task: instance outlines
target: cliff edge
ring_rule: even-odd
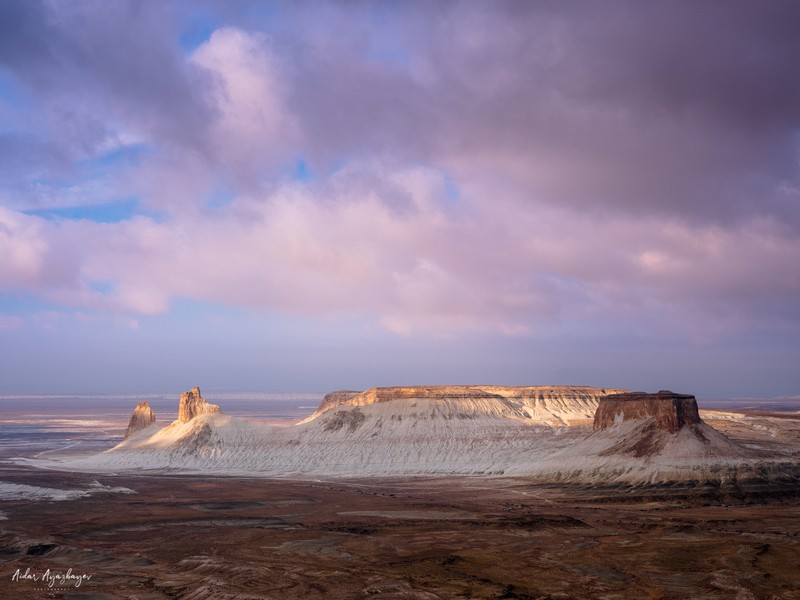
[[[604,430],[617,424],[621,421],[628,421],[648,418],[652,420],[655,427],[675,434],[683,427],[687,425],[694,425],[702,423],[699,414],[696,400],[693,395],[677,394],[667,390],[663,390],[656,393],[631,392],[608,395],[600,400],[595,414],[593,426],[593,431]]]
[[[337,407],[363,407],[392,402],[414,402],[418,400],[426,400],[444,404],[449,403],[472,404],[476,406],[488,403],[498,403],[521,412],[529,419],[540,422],[559,425],[580,424],[591,424],[600,399],[610,394],[617,394],[628,390],[601,388],[586,386],[516,386],[476,385],[446,385],[442,386],[413,386],[372,388],[363,392],[351,391],[336,391],[326,395],[315,412],[301,423],[307,423]]]

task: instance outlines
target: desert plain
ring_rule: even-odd
[[[412,478],[312,481],[159,475],[100,477],[102,484],[131,488],[136,494],[98,494],[61,502],[4,501],[0,505],[8,520],[0,522],[0,561],[3,581],[0,598],[86,600],[381,598],[386,599],[488,598],[497,599],[747,599],[786,600],[800,598],[800,502],[794,490],[701,489],[685,485],[648,486],[644,488],[537,484],[521,479],[476,477]],[[45,487],[81,488],[96,480],[90,475],[34,470],[4,466],[3,480]],[[73,576],[91,575],[76,588],[72,579],[43,590],[41,582],[13,580],[14,573],[65,573],[71,568]]]
[[[142,468],[119,459],[120,470],[90,470],[70,446],[59,453],[28,451],[32,458],[18,457],[13,449],[0,454],[0,480],[6,493],[0,501],[0,599],[127,600],[439,599],[598,600],[650,599],[655,600],[800,600],[800,493],[795,459],[800,443],[800,415],[790,412],[698,411],[693,397],[660,392],[642,401],[639,394],[612,395],[595,402],[598,415],[621,410],[609,429],[593,431],[585,425],[556,428],[574,444],[626,430],[625,415],[648,426],[635,435],[656,435],[655,418],[673,413],[654,412],[642,421],[636,411],[685,406],[689,411],[672,437],[692,431],[724,437],[724,447],[780,458],[778,463],[757,462],[747,471],[701,469],[681,480],[654,479],[637,443],[629,460],[640,460],[645,478],[615,477],[616,462],[596,476],[569,477],[556,469],[551,479],[495,472],[369,476],[294,474],[272,475],[256,470],[269,446],[223,446],[205,431],[214,423],[223,434],[239,421],[217,415],[191,415],[162,429],[153,424],[104,454],[110,460],[144,452],[175,458],[174,467]],[[325,397],[318,416],[304,425],[321,435],[354,437],[368,427],[365,440],[322,446],[337,452],[319,457],[335,468],[351,452],[398,452],[435,458],[427,446],[388,442],[376,433],[369,416],[416,406],[422,401],[397,399],[396,390],[388,401],[358,406],[364,395]],[[412,426],[450,453],[471,449],[477,436],[491,420],[447,418],[471,407],[486,408],[462,390],[456,399],[437,400],[437,413],[418,415]],[[208,456],[207,462],[249,457],[253,475],[185,470],[187,457]],[[147,441],[184,426],[190,436],[147,451]],[[181,395],[181,408],[206,406],[198,391]],[[361,416],[351,427],[331,427],[340,415]],[[531,406],[566,408],[551,399],[531,401]],[[462,423],[470,426],[464,441],[452,437]],[[531,445],[542,430],[530,427]],[[288,445],[302,453],[302,444]]]

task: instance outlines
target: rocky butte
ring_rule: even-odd
[[[234,474],[350,477],[410,475],[496,475],[532,477],[540,481],[599,484],[728,481],[743,481],[761,477],[797,480],[796,450],[787,446],[771,451],[732,440],[700,419],[694,396],[663,391],[653,394],[584,386],[527,386],[523,387],[463,385],[374,388],[363,392],[343,391],[329,394],[312,416],[290,427],[275,427],[261,422],[222,414],[219,407],[204,401],[197,387],[180,395],[179,418],[165,427],[148,427],[104,453],[69,461],[70,469],[91,471],[158,470]]]
[[[599,388],[584,386],[527,386],[442,385],[438,386],[417,386],[372,388],[363,392],[353,391],[338,391],[327,394],[316,411],[302,423],[310,422],[333,409],[344,407],[363,407],[388,403],[409,403],[412,407],[419,400],[445,405],[476,408],[501,405],[507,409],[520,411],[522,417],[539,422],[567,424],[581,422],[591,423],[600,397],[628,390]]]
[[[178,416],[179,423],[186,423],[198,415],[218,413],[222,412],[218,405],[208,403],[201,395],[199,387],[193,387],[190,391],[182,393],[180,397]]]
[[[694,396],[663,390],[656,393],[629,392],[609,395],[599,400],[591,435],[544,458],[534,469],[542,480],[594,484],[643,483],[727,481],[742,481],[764,477],[794,477],[798,466],[787,464],[782,456],[739,444],[702,420]]]
[[[662,390],[656,393],[631,392],[612,394],[600,399],[594,419],[593,430],[604,430],[620,422],[650,418],[656,427],[671,433],[676,433],[686,425],[696,425],[702,423],[699,414],[696,400],[693,395],[679,394],[666,390]]]
[[[130,418],[124,439],[128,439],[132,435],[138,431],[147,427],[156,421],[156,416],[146,400],[137,404]]]

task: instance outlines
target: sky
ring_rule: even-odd
[[[797,396],[800,390],[800,4],[792,1],[426,2],[213,2],[3,0],[0,4],[0,393],[140,393],[179,390],[306,392],[422,384],[592,385],[652,391],[667,389],[706,397]]]

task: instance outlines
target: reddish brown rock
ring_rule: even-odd
[[[654,394],[639,392],[631,392],[611,395],[601,398],[595,415],[593,428],[595,431],[605,429],[617,423],[619,419],[623,421],[647,419],[652,419],[657,427],[675,434],[682,426],[702,423],[698,411],[696,400],[693,395],[677,394],[670,391],[663,390]]]
[[[350,399],[362,393],[361,391],[340,390],[326,394],[318,407],[317,412],[321,413],[337,406],[346,405]]]
[[[156,417],[147,401],[143,401],[136,406],[131,416],[125,435],[125,440],[138,431],[147,427],[156,421]]]
[[[442,386],[413,386],[372,388],[364,392],[348,391],[338,391],[330,393],[325,396],[316,412],[318,414],[340,405],[363,406],[378,403],[398,400],[423,398],[436,400],[453,399],[505,398],[520,401],[530,406],[544,406],[552,402],[575,401],[596,402],[598,398],[625,390],[597,388],[585,386],[516,386],[440,385]]]
[[[181,393],[178,415],[178,421],[182,423],[186,423],[196,416],[203,414],[220,413],[222,409],[217,405],[208,403],[201,395],[199,387],[194,387],[188,392]]]

